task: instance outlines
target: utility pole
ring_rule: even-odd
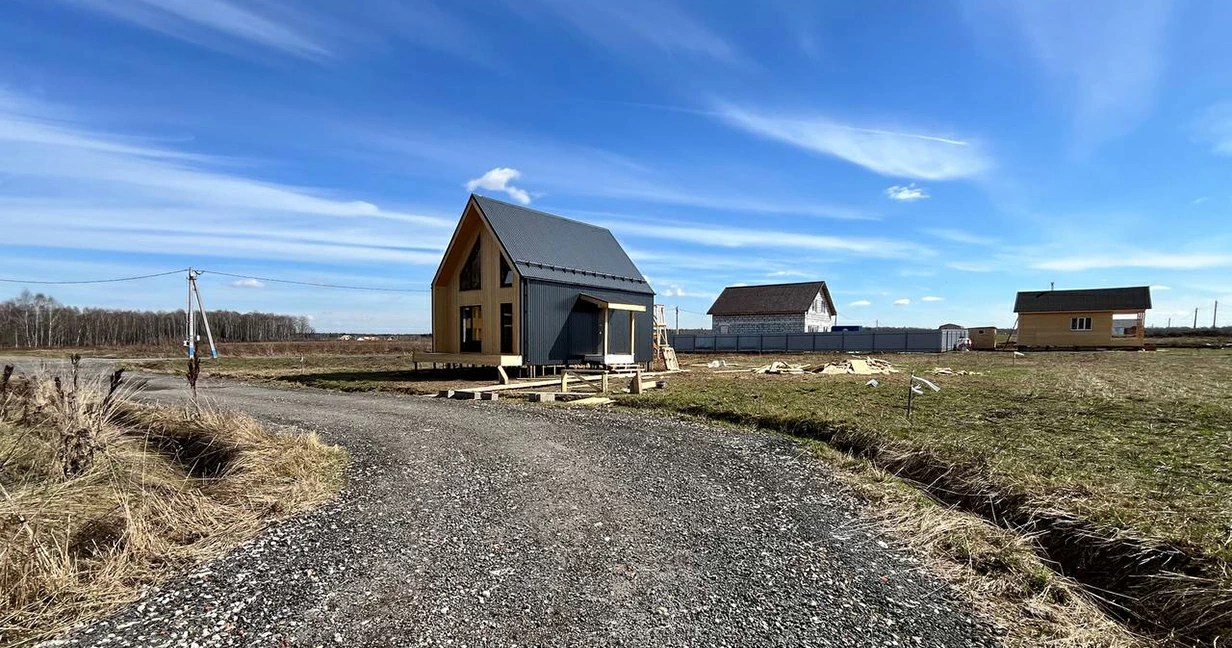
[[[217,358],[217,351],[209,324],[207,315],[196,280],[199,273],[189,267],[188,272],[188,280],[187,326],[188,338],[186,343],[189,359],[196,357],[196,343],[198,339],[196,332],[196,319],[193,312],[194,296],[199,310],[210,347],[212,358]]]
[[[1218,305],[1219,303],[1217,299],[1214,303],[1214,306],[1212,318],[1212,328],[1217,328],[1217,317]]]
[[[680,309],[678,305],[674,306],[675,314],[675,332],[678,336],[679,332]]]
[[[190,360],[196,356],[196,349],[195,320],[193,308],[193,295],[194,273],[193,269],[189,268],[187,278],[186,337],[185,345],[187,349],[188,356]]]
[[[1197,328],[1198,308],[1195,308],[1194,313],[1193,326],[1192,328],[1196,330]]]
[[[1169,317],[1167,321],[1167,323],[1166,330],[1170,330],[1171,326],[1171,317]]]

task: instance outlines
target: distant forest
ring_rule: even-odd
[[[186,336],[185,311],[141,311],[98,308],[79,308],[62,304],[51,296],[25,290],[17,297],[0,303],[0,347],[106,347],[139,345],[160,346],[181,344]],[[313,330],[307,318],[258,312],[208,311],[209,325],[216,340],[231,342],[266,342],[299,339],[312,334]],[[204,330],[199,330],[204,341]]]

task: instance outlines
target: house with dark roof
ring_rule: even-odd
[[[725,288],[708,311],[712,318],[712,328],[718,334],[759,334],[829,332],[833,327],[837,313],[826,283],[821,281],[749,286],[732,286]]]
[[[609,230],[478,195],[471,194],[432,282],[433,352],[415,355],[416,362],[512,367],[530,367],[589,363],[609,366],[651,362],[653,290]]]
[[[1144,344],[1145,312],[1152,307],[1149,286],[1098,289],[1027,291],[1017,293],[1014,311],[1018,314],[1017,343],[1019,347],[1069,349],[1092,348],[1142,348]]]

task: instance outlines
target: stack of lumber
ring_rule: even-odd
[[[809,365],[806,364],[796,365],[778,361],[774,362],[752,370],[755,374],[803,374]]]
[[[877,375],[899,373],[890,362],[873,358],[852,358],[838,362],[833,362],[812,370],[813,373],[819,373],[827,375]]]
[[[935,375],[960,375],[964,376],[969,375],[983,375],[984,372],[964,370],[954,370],[947,367],[945,368],[935,368],[931,372]]]

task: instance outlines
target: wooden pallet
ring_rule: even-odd
[[[680,366],[674,348],[669,346],[662,347],[663,358],[665,363],[666,370],[673,371],[679,370]]]

